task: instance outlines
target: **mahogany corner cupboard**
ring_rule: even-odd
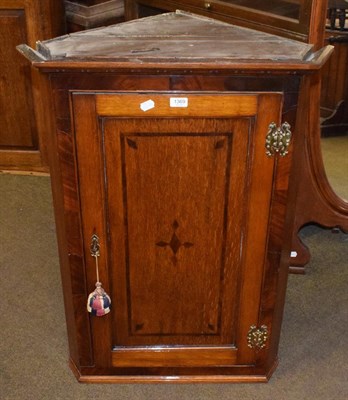
[[[51,115],[50,148],[51,170],[70,352],[70,366],[81,382],[198,382],[267,381],[277,364],[277,354],[289,262],[294,200],[296,196],[296,166],[292,162],[293,153],[301,150],[301,136],[309,118],[309,99],[318,79],[321,67],[331,52],[330,47],[315,51],[311,45],[248,29],[184,12],[177,11],[38,43],[36,51],[24,45],[20,49],[47,78],[51,86]],[[86,302],[99,280],[99,309]]]

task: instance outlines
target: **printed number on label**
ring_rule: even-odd
[[[188,107],[188,98],[185,98],[182,97],[178,98],[170,98],[170,107],[180,107],[184,108]]]

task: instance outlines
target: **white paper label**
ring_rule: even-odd
[[[297,257],[297,252],[295,251],[291,251],[290,257],[293,258]]]
[[[140,109],[145,112],[149,110],[154,108],[155,106],[155,104],[153,100],[150,99],[140,104]]]
[[[181,98],[176,98],[172,97],[171,99],[170,97],[170,107],[177,108],[187,108],[188,106],[188,98],[180,97]]]

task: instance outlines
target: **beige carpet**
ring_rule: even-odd
[[[1,329],[0,352],[0,400],[66,400],[91,399],[114,400],[132,399],[167,400],[171,399],[190,400],[232,400],[346,400],[348,396],[348,313],[348,235],[333,233],[314,226],[303,229],[302,234],[312,253],[312,259],[306,276],[290,276],[281,341],[279,367],[268,384],[187,384],[183,385],[167,384],[145,385],[89,385],[77,383],[67,365],[68,353],[62,296],[49,182],[47,177],[0,175],[0,289],[1,297],[0,323]]]

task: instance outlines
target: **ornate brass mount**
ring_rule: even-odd
[[[266,342],[268,338],[268,329],[266,325],[262,325],[259,329],[254,325],[252,325],[249,330],[247,336],[248,347],[249,347],[253,349],[261,349],[265,347],[266,346]]]
[[[290,142],[292,134],[290,129],[290,125],[286,122],[281,125],[281,127],[277,127],[277,125],[273,122],[269,125],[269,129],[266,137],[266,141],[265,145],[266,149],[266,153],[268,156],[272,156],[277,153],[281,156],[288,154],[288,149]]]
[[[90,249],[91,256],[95,257],[99,257],[100,255],[100,248],[99,237],[95,234],[93,234],[91,238]]]

